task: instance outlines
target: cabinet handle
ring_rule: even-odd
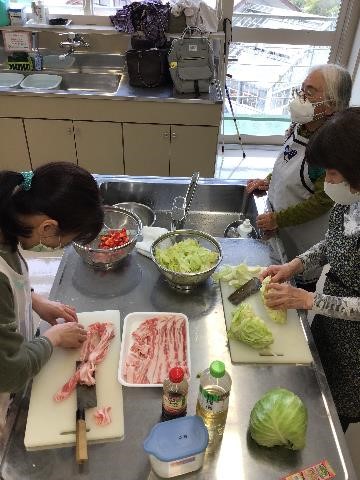
[[[163,135],[164,138],[169,138],[169,133],[168,132],[164,132]]]
[[[73,133],[73,129],[70,127],[68,127],[67,131],[69,135],[72,135]]]
[[[172,132],[171,136],[174,140],[175,139],[177,138],[177,134],[174,132]]]

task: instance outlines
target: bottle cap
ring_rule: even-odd
[[[169,378],[171,382],[175,383],[179,383],[183,380],[184,376],[184,370],[180,367],[174,367],[170,369],[169,374]]]
[[[214,360],[210,365],[210,373],[213,377],[218,378],[220,378],[224,376],[225,372],[225,366],[223,362],[222,361]]]

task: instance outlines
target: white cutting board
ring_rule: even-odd
[[[258,350],[254,349],[240,341],[229,339],[230,354],[233,363],[261,363],[282,364],[286,363],[297,364],[310,364],[312,361],[312,357],[304,332],[302,325],[296,310],[292,309],[287,311],[287,323],[283,325],[276,324],[269,317],[263,304],[260,291],[259,292],[247,298],[244,302],[250,304],[254,311],[267,325],[273,333],[274,342],[269,348],[273,354],[267,355],[261,354]],[[237,307],[229,302],[228,297],[235,289],[222,280],[220,283],[227,331],[229,329],[232,318],[232,311]]]
[[[58,390],[70,377],[75,370],[75,363],[79,358],[80,349],[75,350],[55,348],[50,359],[33,381],[25,435],[24,443],[27,450],[43,449],[75,445],[76,405],[76,390],[66,399],[61,402],[55,402],[52,397]],[[92,414],[96,409],[86,409],[87,438],[89,443],[104,442],[123,439],[124,429],[122,387],[117,380],[117,375],[120,347],[120,311],[107,310],[109,311],[78,313],[79,322],[86,328],[89,324],[97,322],[112,322],[115,326],[115,336],[111,342],[109,350],[103,362],[98,365],[96,371],[96,381],[97,403],[98,407],[111,406],[110,414],[112,421],[108,426],[97,426]]]

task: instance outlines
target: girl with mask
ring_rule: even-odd
[[[294,97],[289,106],[292,124],[286,135],[285,143],[275,163],[272,174],[265,180],[249,180],[247,188],[247,193],[268,191],[268,212],[257,216],[257,227],[264,231],[265,239],[278,235],[282,242],[287,259],[291,260],[298,254],[304,251],[322,238],[326,230],[328,221],[328,213],[334,203],[324,191],[324,170],[316,166],[306,164],[305,157],[306,146],[312,136],[336,111],[340,111],[348,107],[351,93],[351,79],[349,73],[340,66],[328,64],[312,68],[304,81],[300,92],[294,92]],[[316,282],[321,273],[320,269],[313,269],[297,280],[304,288],[315,290]],[[270,243],[276,253],[276,242],[270,238]]]
[[[77,348],[86,338],[86,331],[77,321],[76,312],[72,307],[44,299],[30,290],[26,263],[18,248],[39,251],[61,248],[76,238],[90,241],[98,235],[103,223],[103,215],[97,183],[89,173],[76,165],[61,162],[43,165],[34,171],[20,173],[8,171],[0,171],[0,431],[5,422],[10,394],[23,388],[49,359],[55,346]],[[31,312],[32,308],[40,317],[52,325],[42,336],[34,338]],[[57,324],[57,318],[63,318],[66,322]]]
[[[311,329],[344,431],[350,423],[360,421],[360,398],[359,394],[360,368],[359,356],[360,348],[360,172],[359,164],[360,152],[360,107],[354,107],[337,114],[324,125],[310,140],[307,150],[307,160],[310,165],[319,165],[326,169],[325,191],[335,203],[330,215],[328,230],[323,240],[287,264],[268,267],[261,276],[271,275],[272,279],[266,294],[266,304],[272,308],[294,308],[311,310],[316,314],[312,323]],[[293,287],[285,282],[298,273],[304,272],[315,265],[320,267],[330,264],[322,293],[314,293]]]

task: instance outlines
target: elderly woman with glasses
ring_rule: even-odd
[[[268,239],[275,252],[277,251],[277,244],[273,237],[277,236],[281,239],[287,259],[291,260],[297,255],[322,239],[327,228],[329,212],[334,202],[324,192],[325,172],[323,168],[306,164],[305,150],[311,136],[337,111],[342,111],[348,107],[351,95],[352,81],[349,73],[339,65],[325,64],[313,68],[304,80],[300,91],[293,91],[293,98],[289,105],[292,123],[286,134],[284,145],[275,163],[273,171],[266,179],[248,180],[247,192],[261,195],[268,191],[268,211],[258,216],[257,225],[264,233],[264,237]],[[297,279],[298,285],[310,291],[314,290],[322,269],[316,267]]]

